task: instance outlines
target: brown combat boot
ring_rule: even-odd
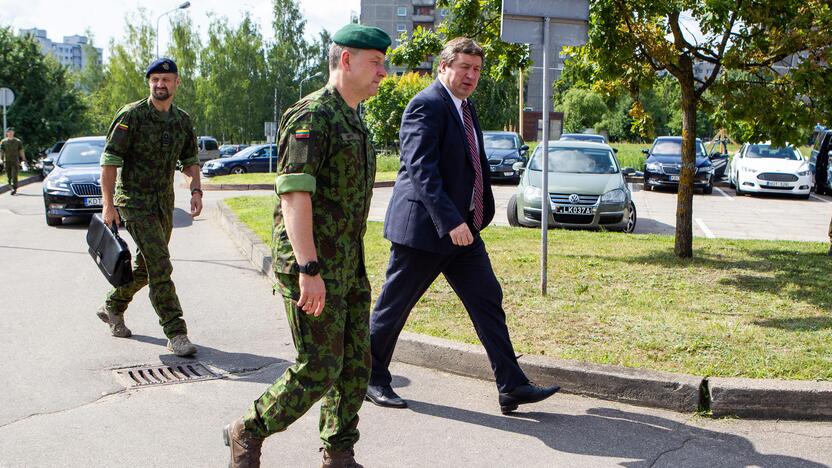
[[[264,438],[255,437],[249,432],[245,430],[243,419],[239,418],[232,423],[225,426],[223,433],[224,442],[226,446],[230,447],[230,455],[229,468],[260,468],[260,463],[261,449]]]
[[[97,315],[103,322],[108,324],[113,337],[127,338],[131,336],[132,334],[131,330],[125,326],[123,315],[114,315],[107,309],[105,304],[102,304],[97,311]]]
[[[357,463],[354,458],[354,450],[340,451],[326,449],[322,448],[323,458],[321,468],[364,468],[362,464]]]

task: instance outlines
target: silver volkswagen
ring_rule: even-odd
[[[631,192],[623,175],[632,172],[631,167],[622,170],[612,148],[606,144],[575,141],[551,141],[548,146],[549,217],[548,225],[556,227],[585,228],[602,228],[630,233],[635,229],[637,215]],[[525,167],[516,194],[510,198],[507,212],[509,223],[513,226],[539,226],[541,219],[542,154],[543,145],[539,144]],[[522,163],[516,163],[520,170]]]

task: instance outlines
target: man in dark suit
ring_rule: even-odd
[[[380,406],[402,408],[407,404],[392,389],[388,367],[399,335],[412,308],[441,272],[465,306],[490,360],[499,392],[499,403],[503,413],[511,412],[521,404],[540,401],[554,394],[560,387],[538,387],[531,384],[519,366],[509,336],[502,307],[502,292],[479,233],[493,218],[495,210],[493,194],[488,179],[489,171],[476,111],[468,99],[477,87],[483,60],[483,49],[471,39],[457,38],[448,42],[440,53],[439,79],[412,99],[403,114],[400,134],[402,167],[398,174],[384,224],[384,235],[392,244],[386,279],[371,318],[371,351],[374,364],[366,399]]]

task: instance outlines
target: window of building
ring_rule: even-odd
[[[397,10],[397,16],[402,17],[408,16],[407,15],[407,8],[405,7],[398,7]]]
[[[397,32],[406,32],[407,30],[406,24],[404,23],[397,23]]]

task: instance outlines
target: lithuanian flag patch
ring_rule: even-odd
[[[298,139],[308,139],[311,137],[311,133],[309,129],[297,129],[294,134],[295,138]]]
[[[125,123],[121,122],[117,124],[117,128],[123,130],[128,130],[129,128]]]

